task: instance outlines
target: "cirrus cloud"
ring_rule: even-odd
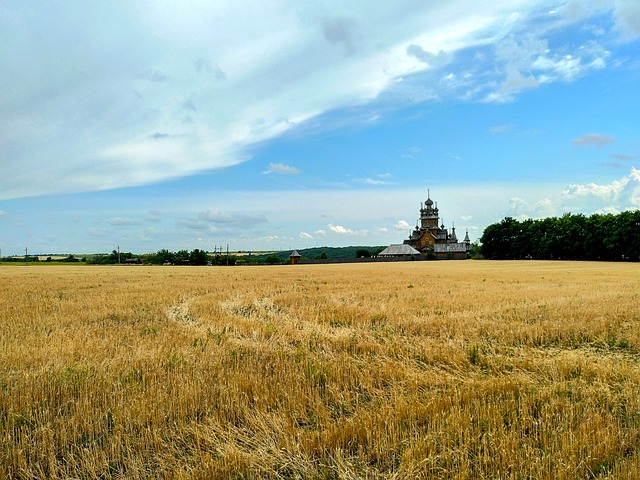
[[[572,140],[573,145],[586,146],[593,146],[601,148],[607,145],[611,144],[615,142],[615,138],[613,136],[596,133],[588,133]]]
[[[268,169],[262,173],[267,174],[271,174],[273,173],[281,175],[291,175],[300,173],[299,169],[295,167],[281,163],[269,163]]]
[[[45,2],[37,7],[25,2],[8,2],[0,19],[4,43],[1,55],[3,73],[11,73],[13,87],[0,93],[0,118],[5,127],[0,134],[0,199],[146,185],[234,166],[249,160],[255,149],[299,127],[318,128],[313,119],[356,106],[370,106],[388,94],[412,103],[450,97],[470,100],[511,101],[518,92],[556,81],[571,81],[588,70],[604,67],[607,51],[594,43],[553,49],[546,33],[575,21],[570,15],[552,16],[537,0],[480,3],[464,0],[445,2],[343,2],[340,15],[327,15],[326,8],[312,2],[299,1],[293,9],[287,3],[239,2],[190,3],[177,8],[172,4],[142,0],[133,4],[104,2],[63,7]],[[592,15],[610,12],[627,35],[637,31],[638,6],[618,0],[611,5],[588,10]],[[285,175],[300,173],[296,167],[281,163],[271,163],[265,173]],[[382,116],[374,107],[358,118],[364,123]],[[323,118],[322,129],[345,121],[338,115]]]

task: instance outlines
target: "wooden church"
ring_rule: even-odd
[[[410,232],[409,237],[403,243],[414,248],[424,255],[432,255],[437,259],[466,259],[471,249],[471,243],[467,231],[463,240],[458,242],[454,226],[449,230],[445,227],[444,223],[440,225],[439,211],[437,205],[431,200],[428,192],[428,197],[426,201],[420,205],[420,214],[417,225],[414,230]]]

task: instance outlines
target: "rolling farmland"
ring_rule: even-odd
[[[257,267],[176,267],[0,266],[0,478],[396,478],[639,478],[640,468],[640,264],[618,263],[459,261]]]

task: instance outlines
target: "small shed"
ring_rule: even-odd
[[[380,257],[409,257],[417,255],[421,255],[419,251],[409,245],[405,244],[393,244],[381,251],[378,255]]]
[[[297,250],[293,250],[291,254],[290,255],[290,263],[293,265],[298,263],[301,257]]]

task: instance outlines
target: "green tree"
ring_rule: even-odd
[[[207,253],[203,250],[195,249],[189,254],[189,265],[206,265],[208,261]]]
[[[166,249],[162,249],[155,253],[149,256],[149,262],[153,264],[160,265],[167,263],[168,264],[173,264],[175,261],[175,255],[171,252]]]
[[[505,259],[530,258],[545,259],[640,261],[640,210],[623,212],[617,215],[609,214],[594,214],[589,217],[579,214],[566,213],[559,218],[553,217],[537,220],[527,220],[519,222],[509,217],[496,224],[488,225],[480,239],[482,243],[481,252],[486,258]]]
[[[266,263],[272,265],[278,263],[280,263],[280,260],[277,255],[273,254],[271,255],[269,255],[265,260]]]
[[[186,250],[181,250],[175,253],[175,264],[178,265],[189,265],[189,259],[190,253]]]

